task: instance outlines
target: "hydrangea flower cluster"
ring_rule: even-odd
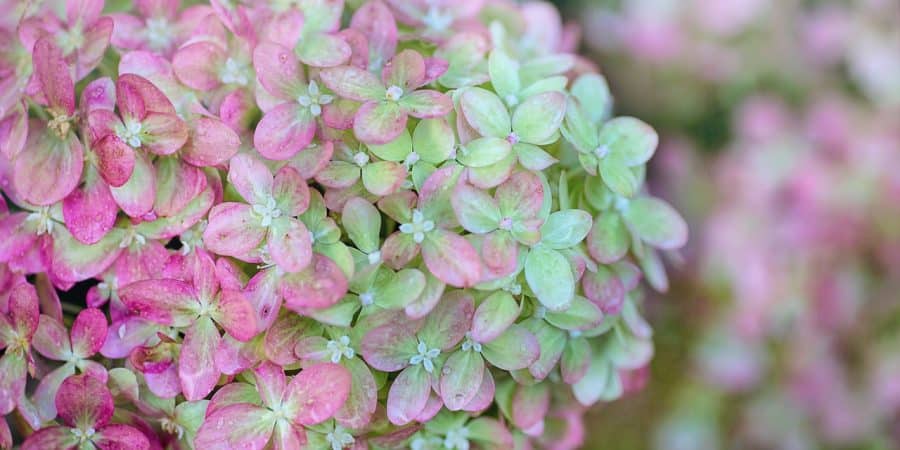
[[[645,165],[658,146],[654,130],[634,117],[613,117],[605,78],[572,53],[578,37],[549,4],[504,1],[326,0],[239,2],[220,0],[184,7],[176,0],[135,0],[133,7],[105,15],[103,0],[69,0],[43,3],[10,2],[18,20],[3,24],[0,112],[0,235],[0,413],[0,448],[21,441],[22,448],[374,449],[378,448],[449,449],[576,448],[583,439],[582,414],[587,406],[635,390],[653,353],[652,330],[640,313],[642,276],[658,291],[668,286],[661,255],[679,249],[687,239],[687,226],[673,208],[644,189]]]

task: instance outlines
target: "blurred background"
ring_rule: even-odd
[[[811,0],[557,0],[565,18],[580,23],[584,48],[610,82],[618,114],[634,115],[655,126],[662,138],[652,169],[652,193],[671,201],[691,224],[690,248],[669,258],[673,271],[670,293],[647,303],[657,345],[646,388],[623,400],[595,408],[588,419],[588,449],[900,449],[900,0],[815,1]]]

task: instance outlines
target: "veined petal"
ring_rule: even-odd
[[[295,424],[308,426],[320,423],[332,417],[343,405],[349,396],[351,381],[351,374],[347,369],[340,365],[332,363],[320,363],[305,368],[291,380],[285,391],[283,407],[295,411],[291,418]]]
[[[320,72],[320,77],[325,85],[340,96],[349,99],[361,102],[384,99],[386,90],[380,81],[372,73],[355,67],[346,66],[325,69]]]
[[[161,279],[159,280],[144,280],[131,283],[119,288],[118,294],[123,303],[135,314],[148,320],[165,325],[180,327],[188,326],[194,319],[198,303],[196,291],[192,285],[183,281],[171,279]]]
[[[437,91],[429,90],[420,90],[407,94],[400,100],[400,104],[405,108],[411,116],[423,119],[441,117],[449,113],[453,109],[453,104],[450,98],[446,95]]]
[[[81,177],[83,166],[83,146],[74,133],[68,133],[64,139],[58,138],[48,130],[35,129],[29,133],[25,149],[16,157],[13,180],[17,192],[32,204],[43,206],[55,203],[66,197],[77,185]],[[40,173],[44,176],[34,176]]]
[[[289,102],[280,105],[266,112],[262,119],[257,126],[254,135],[254,145],[262,156],[274,160],[284,160],[289,159],[297,153],[309,146],[315,134],[316,124],[314,117],[306,111],[305,112],[297,102]]]
[[[118,208],[106,183],[98,178],[94,178],[75,190],[63,200],[62,209],[66,227],[79,242],[88,245],[98,242],[114,227]]]
[[[386,101],[369,101],[361,106],[356,114],[353,128],[356,136],[359,140],[367,144],[381,145],[392,141],[400,135],[405,128],[408,119],[407,113],[399,104]]]
[[[216,366],[214,356],[219,344],[221,337],[217,328],[209,317],[199,317],[188,330],[185,336],[179,359],[178,372],[183,394],[188,401],[204,399],[213,389],[218,381],[220,374]]]
[[[100,350],[104,343],[107,335],[108,326],[106,318],[101,310],[94,308],[88,308],[81,311],[76,317],[72,325],[71,334],[71,338],[72,350],[74,354],[82,358],[88,358],[92,356]]]
[[[113,424],[104,427],[97,432],[92,440],[99,449],[104,450],[146,450],[150,448],[150,443],[146,436],[136,428],[128,425],[120,424]]]
[[[479,255],[471,243],[460,236],[444,230],[437,230],[428,234],[422,244],[422,255],[428,269],[439,279],[449,285],[457,287],[470,287],[481,281],[482,269]]]
[[[396,425],[405,425],[413,420],[425,409],[431,390],[431,377],[421,364],[405,368],[393,382],[390,388],[387,399],[387,415],[390,422]]]
[[[239,203],[222,203],[212,208],[209,215],[209,222],[203,234],[203,242],[209,250],[220,255],[243,257],[256,248],[266,235],[266,229],[259,226],[258,220],[253,217],[250,205]]]
[[[166,155],[174,153],[184,145],[188,138],[188,127],[176,114],[150,112],[145,116],[141,122],[142,128],[142,143],[144,148],[158,155]]]
[[[55,44],[52,37],[48,36],[35,42],[33,52],[34,72],[37,77],[43,93],[51,108],[59,109],[61,114],[72,115],[75,111],[75,89],[70,70],[64,59],[61,51]]]
[[[172,66],[177,77],[185,86],[201,91],[207,91],[217,88],[221,83],[217,69],[224,63],[226,56],[226,51],[220,46],[208,41],[198,41],[181,47],[172,58]]]
[[[273,260],[277,263],[279,267],[288,272],[299,272],[308,266],[312,260],[312,244],[309,231],[302,222],[293,218],[279,218],[269,228],[267,243],[267,248]]]
[[[254,337],[257,333],[256,314],[254,308],[242,292],[236,290],[224,289],[219,294],[219,298],[216,306],[217,311],[213,316],[216,322],[224,328],[226,332],[239,341],[247,341]]]
[[[275,418],[266,409],[247,403],[238,403],[221,408],[210,414],[203,422],[194,440],[194,446],[199,449],[222,450],[231,450],[237,448],[248,450],[262,450],[270,440],[275,422]]]
[[[305,87],[305,81],[299,61],[293,51],[279,44],[271,42],[262,42],[253,50],[253,64],[260,82],[269,93],[283,100],[295,101],[298,94],[302,92]]]
[[[62,421],[70,427],[91,428],[100,428],[107,424],[112,417],[114,409],[112,396],[103,382],[93,376],[85,375],[76,375],[68,378],[61,383],[56,399],[56,407]]]

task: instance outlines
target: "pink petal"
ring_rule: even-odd
[[[414,50],[406,49],[395,55],[382,71],[382,80],[385,86],[396,86],[402,88],[404,92],[408,92],[420,87],[424,83],[426,70],[425,61],[421,54]]]
[[[228,289],[223,289],[219,294],[217,306],[218,314],[214,317],[217,323],[223,327],[225,331],[239,341],[248,341],[257,334],[256,314],[252,304],[246,298],[242,292]]]
[[[296,102],[282,104],[266,112],[256,129],[254,133],[254,145],[262,156],[274,160],[285,160],[290,158],[310,144],[315,134],[316,123],[313,117]]]
[[[177,77],[185,86],[201,91],[213,90],[221,85],[218,71],[226,58],[226,53],[223,48],[211,42],[205,41],[198,41],[182,47],[175,53],[172,59],[172,66]]]
[[[88,308],[81,311],[74,320],[71,331],[71,340],[73,353],[82,358],[89,358],[99,351],[106,339],[108,326],[106,318],[101,310],[94,308]]]
[[[13,111],[8,113],[5,118],[0,119],[0,154],[11,160],[15,158],[22,150],[25,146],[28,134],[28,116],[25,107],[20,103],[15,107]]]
[[[25,283],[18,283],[12,290],[9,295],[8,306],[7,304],[12,327],[19,335],[30,340],[38,328],[40,319],[38,294],[35,289],[31,284]]]
[[[487,270],[493,279],[497,279],[510,275],[516,270],[518,262],[518,244],[509,233],[501,231],[497,231],[488,234],[483,241],[481,248],[482,260]]]
[[[515,219],[523,220],[536,217],[542,206],[544,195],[543,185],[538,177],[532,173],[527,171],[515,172],[506,182],[497,187],[495,195],[502,213],[506,216]]]
[[[142,142],[144,148],[158,155],[167,155],[173,153],[178,150],[184,145],[188,138],[188,127],[178,116],[173,113],[162,113],[150,112],[141,120],[142,131],[145,135]]]
[[[120,424],[113,424],[102,428],[92,440],[99,450],[148,450],[150,447],[150,443],[146,436],[140,431],[132,426]]]
[[[297,170],[290,166],[285,166],[279,170],[276,174],[272,191],[272,194],[283,213],[289,216],[297,216],[303,213],[308,208],[310,200],[310,193],[306,182]]]
[[[446,294],[426,318],[424,325],[418,334],[419,338],[430,346],[436,347],[444,351],[449,350],[462,340],[471,327],[475,309],[473,298],[463,291],[453,291]]]
[[[56,397],[56,407],[62,421],[71,427],[86,427],[100,428],[107,424],[112,417],[114,409],[112,396],[103,382],[89,375],[74,375],[62,382]]]
[[[307,308],[316,309],[326,308],[335,304],[347,293],[347,279],[339,267],[328,257],[318,254],[313,254],[312,262],[301,272],[285,275],[282,280],[281,291],[287,307],[295,311],[301,312]]]
[[[354,358],[343,361],[343,365],[350,371],[352,379],[350,393],[348,399],[341,408],[335,414],[335,420],[342,426],[347,428],[360,429],[368,424],[376,410],[378,401],[377,396],[378,389],[375,379],[367,365],[360,358]]]
[[[457,287],[470,287],[478,283],[481,279],[482,269],[479,255],[471,243],[458,235],[442,230],[436,230],[427,235],[422,244],[422,255],[428,269],[439,279],[449,285]]]
[[[96,243],[89,246],[82,244],[73,238],[65,228],[54,232],[55,238],[52,243],[53,249],[50,263],[52,275],[62,281],[76,282],[97,276],[111,265],[119,257],[123,249],[119,246],[124,234],[119,230],[113,230]]]
[[[389,8],[382,1],[371,1],[363,4],[354,14],[350,23],[350,28],[361,32],[365,37],[368,44],[366,59],[384,62],[396,51],[398,36],[397,26]]]
[[[363,168],[362,173],[362,177],[363,183],[367,190],[376,196],[386,196],[398,190],[407,177],[407,169],[401,164],[390,161],[379,161],[370,163]]]
[[[174,398],[181,393],[181,387],[177,372],[177,368],[175,364],[171,364],[159,373],[144,373],[144,377],[149,390],[154,394],[162,398]]]
[[[396,232],[386,238],[381,250],[383,260],[391,267],[398,270],[404,267],[414,258],[418,255],[420,246],[413,239],[412,235]]]
[[[259,331],[266,330],[275,321],[281,308],[283,298],[280,292],[280,280],[276,278],[276,274],[274,270],[261,270],[248,282],[245,293],[248,299],[255,308],[257,320],[257,327]]]
[[[189,203],[207,188],[207,177],[201,169],[185,163],[173,157],[162,157],[157,159],[157,194],[154,206],[154,211],[158,217],[173,217],[186,207]]]
[[[401,105],[407,109],[409,115],[418,118],[430,118],[441,117],[449,113],[453,109],[453,104],[450,98],[444,94],[431,90],[416,91],[404,96],[401,100]]]
[[[101,17],[83,31],[83,38],[84,42],[77,51],[76,68],[76,79],[80,80],[87,76],[100,62],[109,44],[114,26],[113,20],[108,17]]]
[[[107,77],[102,77],[94,80],[87,85],[82,92],[79,105],[82,110],[88,112],[99,109],[112,111],[115,107],[115,85],[111,78]]]
[[[302,92],[306,84],[301,69],[300,64],[292,50],[278,44],[270,42],[263,42],[253,50],[253,64],[260,82],[267,91],[278,98],[284,100],[295,101],[298,94]]]
[[[135,74],[126,73],[119,76],[116,84],[117,100],[117,105],[122,115],[140,120],[148,113],[175,114],[176,112],[172,104],[162,91],[151,82],[145,78]]]
[[[322,81],[327,87],[338,95],[345,98],[362,102],[373,100],[377,101],[384,99],[385,92],[385,88],[375,75],[365,70],[349,66],[342,66],[322,70],[319,75]]]
[[[378,102],[371,101],[362,105],[355,115],[353,130],[359,140],[367,144],[381,145],[391,142],[400,135],[405,128],[408,120],[407,113],[396,103],[384,101]]]
[[[131,312],[143,318],[160,324],[181,327],[189,325],[193,319],[197,305],[197,293],[192,285],[184,281],[171,279],[159,279],[155,280],[145,280],[134,282],[118,288],[118,294],[121,300]]]
[[[68,134],[65,140],[60,140],[48,130],[32,130],[29,135],[25,150],[16,157],[13,181],[17,192],[34,205],[50,205],[63,199],[77,186],[83,170],[83,146],[73,132]]]
[[[285,395],[285,391],[287,383],[283,368],[270,362],[262,362],[253,372],[256,384],[256,388],[262,401],[262,404],[273,408],[280,406]]]
[[[232,382],[223,386],[215,392],[208,404],[206,412],[207,418],[225,407],[237,404],[242,404],[261,405],[261,401],[259,393],[255,386],[241,382]]]
[[[221,339],[217,328],[209,317],[201,317],[187,330],[182,347],[178,367],[178,375],[181,382],[182,391],[186,399],[190,401],[203,399],[212,391],[219,379],[220,373],[216,368],[214,356]]]
[[[274,184],[274,179],[269,169],[263,162],[258,159],[246,154],[240,154],[231,159],[229,166],[228,180],[248,203],[259,203],[264,204],[272,193]]]
[[[136,347],[144,345],[150,338],[155,337],[159,327],[156,323],[134,316],[129,316],[113,322],[109,327],[106,338],[100,352],[104,357],[117,359],[127,357]]]
[[[483,375],[481,384],[478,391],[472,401],[463,408],[464,411],[479,413],[483,411],[492,405],[494,401],[496,386],[490,370],[485,370]]]
[[[297,408],[295,415],[291,418],[295,423],[308,426],[320,423],[332,417],[342,406],[349,396],[351,380],[350,372],[341,365],[329,363],[321,363],[306,368],[292,379],[285,392],[285,407],[293,406]]]
[[[550,398],[550,392],[546,383],[540,383],[532,386],[517,386],[513,396],[511,410],[513,423],[518,427],[522,429],[530,428],[540,423],[546,415],[549,408]]]
[[[281,269],[287,272],[299,272],[309,265],[312,260],[313,253],[310,232],[301,221],[291,218],[277,220],[269,229],[267,241],[267,248],[271,257]]]
[[[62,209],[66,226],[75,238],[82,243],[89,245],[98,242],[114,227],[118,209],[107,185],[100,180],[96,179],[86,182],[83,186],[75,190],[63,200]]]
[[[250,205],[239,203],[222,203],[212,208],[209,215],[209,222],[203,234],[203,242],[209,250],[220,255],[239,257],[246,255],[256,248],[265,237],[267,231],[259,225],[257,219],[253,216]]]
[[[258,347],[253,342],[243,343],[226,334],[224,338],[222,339],[215,355],[215,363],[218,370],[226,375],[235,375],[252,367],[260,361],[264,359],[264,356]]]
[[[367,363],[375,369],[386,372],[395,372],[409,365],[409,358],[417,353],[416,347],[417,343],[415,335],[422,325],[421,321],[398,320],[385,325],[378,327],[366,333],[362,340],[361,353]]]
[[[39,81],[42,91],[48,102],[50,107],[58,109],[57,114],[72,115],[75,110],[75,89],[68,65],[64,61],[62,52],[54,43],[52,37],[48,36],[37,41],[34,45],[33,55],[34,71]]]
[[[72,350],[67,330],[63,324],[47,315],[41,315],[37,329],[32,340],[32,347],[42,355],[50,359],[61,361],[67,361],[72,354]]]
[[[0,410],[4,415],[9,413],[16,409],[19,400],[25,396],[25,390],[27,378],[27,373],[26,362],[23,355],[18,353],[9,353],[0,357],[0,370],[3,375],[0,379]]]
[[[415,419],[425,408],[431,391],[430,374],[424,370],[422,364],[405,368],[393,382],[390,388],[387,399],[387,415],[390,422],[396,425],[404,425]]]
[[[195,166],[204,167],[220,165],[236,154],[240,146],[241,142],[239,135],[231,128],[223,122],[215,118],[201,117],[194,120],[190,131],[190,135],[181,152],[182,159]]]
[[[93,149],[97,157],[97,162],[99,173],[110,186],[119,187],[125,184],[131,176],[135,165],[135,155],[133,149],[122,141],[119,137],[113,134],[109,134],[94,144]]]
[[[123,49],[136,49],[140,48],[144,40],[141,31],[145,26],[142,20],[132,15],[123,13],[114,13],[108,15],[113,19],[114,25],[113,32],[110,38],[110,43],[115,47]]]
[[[306,432],[304,428],[300,426],[296,426],[286,421],[277,421],[271,442],[274,450],[301,450],[308,447],[306,446],[307,442]]]
[[[194,447],[198,449],[221,450],[241,449],[246,450],[262,450],[270,440],[275,420],[268,419],[267,410],[249,403],[239,403],[219,409],[208,416],[200,427],[194,440]]]
[[[65,449],[74,448],[78,441],[77,437],[74,436],[70,428],[61,426],[52,426],[40,429],[28,437],[22,445],[21,450],[28,450]]]

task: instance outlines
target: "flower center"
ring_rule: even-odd
[[[479,353],[482,351],[482,344],[476,341],[471,338],[471,333],[467,331],[465,340],[461,347],[463,351],[468,351],[473,350]]]
[[[246,86],[250,80],[250,75],[248,72],[248,66],[230,57],[227,59],[222,67],[220,74],[220,80],[225,84],[236,84],[242,86]]]
[[[359,295],[359,299],[363,307],[364,306],[369,306],[373,304],[374,302],[374,293],[370,291],[365,292]]]
[[[412,234],[415,242],[420,244],[424,239],[425,233],[432,231],[436,227],[433,221],[425,219],[423,214],[418,210],[413,210],[412,221],[413,222],[401,224],[400,229],[401,232],[407,234]]]
[[[322,105],[330,104],[334,99],[334,97],[330,95],[321,93],[316,81],[310,81],[306,94],[301,95],[297,98],[297,102],[302,106],[308,108],[311,114],[316,117],[320,116],[322,112]]]
[[[282,216],[282,211],[278,208],[274,197],[269,196],[264,203],[253,204],[252,208],[253,212],[260,218],[260,222],[263,227],[267,227],[271,225],[273,221]]]
[[[64,55],[69,55],[75,50],[80,48],[85,44],[84,35],[80,26],[76,26],[57,34],[57,44]]]
[[[202,232],[206,225],[206,221],[202,220],[198,225],[196,230],[193,228],[184,231],[179,238],[182,244],[181,251],[182,255],[188,255],[195,249],[203,247]]]
[[[330,359],[332,363],[339,363],[342,358],[352,359],[355,355],[355,350],[350,345],[350,337],[345,335],[336,340],[329,340],[326,345],[327,350],[330,352]]]
[[[179,424],[175,421],[167,417],[161,420],[160,423],[161,428],[168,434],[176,435],[178,439],[182,439],[184,432],[184,428]]]
[[[52,233],[54,222],[51,216],[49,206],[44,206],[33,212],[26,217],[26,221],[37,222],[35,232],[38,236]]]
[[[331,432],[326,435],[326,439],[331,446],[331,450],[339,450],[351,447],[355,442],[355,438],[340,426],[336,426],[333,432]]]
[[[452,14],[449,10],[445,10],[435,5],[431,5],[422,20],[423,24],[429,29],[436,32],[442,32],[447,30],[453,22],[454,18]]]
[[[520,140],[519,136],[514,132],[511,132],[506,138],[506,139],[509,143],[513,145],[517,144]]]
[[[133,148],[139,148],[142,144],[141,137],[142,127],[141,123],[132,119],[125,119],[124,123],[122,127],[117,127],[116,134],[122,141]]]
[[[146,243],[146,238],[142,235],[138,233],[133,228],[128,230],[119,245],[120,248],[127,248],[133,245],[142,246]]]
[[[429,349],[427,345],[422,340],[418,341],[417,350],[418,354],[411,357],[409,361],[410,365],[417,365],[422,364],[427,373],[432,373],[434,369],[433,360],[440,355],[440,349],[434,348]]]
[[[599,145],[593,152],[594,156],[599,159],[603,159],[604,158],[608,155],[610,150],[608,146],[604,145]]]
[[[90,441],[92,437],[96,432],[94,428],[90,427],[85,430],[81,430],[80,428],[72,428],[71,431],[74,436],[78,439],[78,445],[84,444]]]
[[[503,230],[509,231],[512,227],[513,222],[512,218],[506,217],[504,217],[499,223],[498,227]]]
[[[364,152],[357,152],[353,157],[353,163],[362,168],[370,161],[368,154]]]
[[[392,86],[388,87],[386,91],[385,96],[387,100],[396,102],[403,96],[404,92],[402,88],[393,84]]]
[[[504,97],[504,101],[507,105],[509,107],[513,107],[519,104],[519,98],[512,94],[509,94]]]
[[[50,108],[48,111],[52,119],[47,123],[47,127],[59,138],[65,138],[71,129],[71,122],[73,118],[64,113],[66,112],[55,108]]]
[[[508,292],[512,295],[517,296],[521,294],[522,292],[522,288],[520,284],[516,283],[512,283],[502,288],[504,291]]]
[[[622,212],[623,212],[628,209],[630,203],[629,199],[626,198],[621,196],[619,196],[615,199],[614,203],[614,207],[617,211]]]
[[[408,169],[420,160],[420,156],[414,151],[410,153],[409,153],[405,159],[403,164],[408,168],[406,169]]]
[[[376,264],[380,262],[381,262],[381,252],[377,250],[373,252],[368,254],[367,256],[369,264]]]
[[[460,428],[452,429],[446,433],[443,444],[444,448],[454,450],[469,450],[470,446],[468,439],[469,431],[465,426]]]
[[[145,36],[150,48],[157,50],[162,50],[168,48],[174,35],[174,31],[166,18],[162,17],[154,17],[146,20],[146,25]]]

